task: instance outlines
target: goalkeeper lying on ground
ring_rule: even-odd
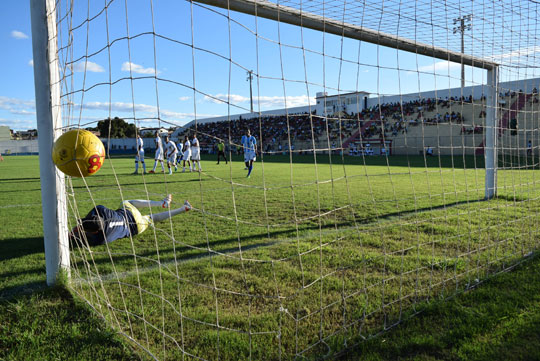
[[[87,242],[90,247],[112,242],[118,239],[134,236],[143,232],[151,225],[155,222],[163,221],[175,215],[189,211],[191,207],[190,203],[186,200],[181,208],[171,209],[164,212],[142,216],[139,209],[145,207],[156,207],[169,208],[172,201],[172,195],[169,194],[163,201],[131,200],[124,201],[119,209],[113,210],[101,205],[94,207],[84,218],[80,219],[77,226],[73,228],[69,235],[70,244],[73,246],[77,244],[81,245]]]

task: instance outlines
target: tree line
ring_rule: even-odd
[[[98,122],[96,127],[92,128],[87,128],[87,130],[99,131],[101,137],[106,138],[135,138],[137,134],[137,128],[134,124],[126,122],[123,118],[115,117],[113,119],[109,118],[99,121]],[[147,131],[140,134],[143,137],[153,137],[153,132]]]

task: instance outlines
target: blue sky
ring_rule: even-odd
[[[66,44],[68,19],[73,27],[74,45],[71,52],[61,52],[63,61],[69,68],[66,85],[73,92],[63,98],[66,123],[90,126],[102,118],[119,116],[142,127],[182,125],[194,119],[249,112],[249,84],[246,80],[246,70],[254,70],[253,91],[256,111],[312,104],[317,91],[325,91],[331,94],[361,90],[370,92],[373,96],[416,92],[460,86],[460,65],[420,56],[292,26],[249,16],[175,0],[154,1],[152,10],[149,1],[111,1],[106,13],[102,10],[103,2],[91,1],[90,9],[86,8],[88,2],[78,2],[71,17],[66,17],[60,27],[62,44]],[[34,92],[29,1],[5,2],[0,21],[0,35],[7,53],[0,61],[3,76],[0,85],[0,125],[7,125],[16,130],[35,128]],[[467,68],[466,78],[476,84],[483,82],[484,71]],[[500,80],[509,80],[510,76],[503,73]],[[127,42],[128,27],[131,40]],[[532,74],[517,74],[528,77]]]

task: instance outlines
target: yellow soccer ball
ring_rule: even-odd
[[[105,157],[105,149],[103,144],[98,137],[89,131],[78,129],[73,129],[60,136],[55,142],[53,147],[52,156],[53,161],[57,168],[67,175],[75,177],[86,177],[94,174],[102,167]]]

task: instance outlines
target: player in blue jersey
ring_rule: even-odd
[[[113,210],[101,205],[95,207],[83,218],[78,221],[78,225],[70,232],[69,237],[71,245],[82,245],[95,246],[112,242],[118,239],[134,236],[143,232],[150,226],[157,222],[163,221],[175,215],[189,211],[192,208],[187,199],[182,207],[175,209],[169,209],[173,198],[170,194],[162,201],[136,200],[130,200],[124,201],[119,209]],[[140,213],[139,208],[155,207],[169,208],[167,211],[144,216]]]
[[[244,159],[246,167],[248,171],[247,177],[249,178],[253,168],[253,162],[256,161],[256,148],[257,142],[255,137],[251,135],[250,131],[251,130],[247,129],[247,134],[242,136],[241,142],[244,150]]]

